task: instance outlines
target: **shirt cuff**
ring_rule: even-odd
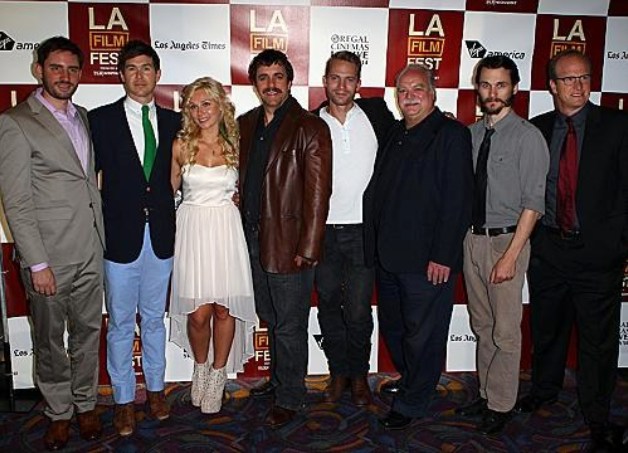
[[[49,267],[48,263],[46,262],[42,263],[41,263],[31,266],[30,267],[31,272],[38,272],[44,270]]]

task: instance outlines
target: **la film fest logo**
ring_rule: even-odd
[[[121,49],[129,40],[129,28],[121,10],[117,7],[112,7],[107,23],[98,23],[96,16],[94,7],[88,7],[89,55],[89,61],[91,65],[97,65],[101,68],[94,70],[94,76],[111,76],[117,74],[117,70],[118,54]]]
[[[443,25],[439,14],[433,14],[425,28],[419,27],[414,13],[409,14],[409,22],[407,44],[407,64],[422,64],[431,69],[438,70],[443,59],[443,55],[445,47],[445,34]]]
[[[569,21],[565,20],[562,21],[558,18],[554,18],[553,25],[551,46],[550,47],[550,58],[562,51],[571,49],[576,50],[582,53],[586,53],[586,39],[584,27],[581,19],[575,20],[569,27]]]
[[[252,54],[259,53],[266,49],[275,49],[287,54],[288,48],[288,27],[281,10],[273,10],[270,19],[267,24],[263,22],[257,16],[256,10],[252,9],[249,12],[249,47]]]
[[[256,329],[254,333],[254,352],[255,350],[254,360],[262,363],[258,365],[258,370],[263,371],[269,370],[270,360],[270,356],[269,341],[268,332],[266,329],[260,330]]]
[[[628,321],[625,321],[620,323],[620,329],[619,342],[620,346],[628,346]]]
[[[332,54],[341,51],[350,51],[356,54],[360,59],[363,65],[367,65],[369,61],[370,42],[367,35],[361,35],[343,34],[335,33],[330,38],[331,41],[330,48]]]

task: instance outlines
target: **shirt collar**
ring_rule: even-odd
[[[126,107],[131,111],[136,114],[141,115],[142,111],[142,106],[145,105],[136,101],[127,95],[124,101]],[[147,104],[151,112],[155,110],[155,104],[154,98]]]
[[[507,127],[511,124],[517,120],[517,115],[512,108],[503,118],[496,123],[489,127],[488,122],[488,115],[484,115],[484,123],[485,129],[493,129],[497,132]]]
[[[591,103],[587,102],[582,109],[581,109],[576,113],[570,117],[575,125],[573,126],[578,126],[585,123],[588,113],[590,104]],[[560,121],[561,124],[565,125],[566,123],[567,116],[557,110]]]
[[[78,111],[72,102],[68,102],[67,107],[67,111],[65,111],[56,107],[46,99],[43,95],[43,87],[36,88],[35,95],[36,99],[42,103],[52,114],[61,114],[70,118],[76,118],[78,114]]]

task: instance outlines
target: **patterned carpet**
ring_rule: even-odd
[[[111,398],[106,387],[102,389],[98,407],[105,427],[104,436],[97,442],[83,442],[78,435],[78,428],[73,423],[71,440],[65,451],[72,452],[211,452],[522,452],[567,452],[586,451],[589,433],[578,410],[573,374],[568,375],[565,388],[557,403],[532,415],[517,415],[500,435],[492,437],[483,436],[475,430],[473,421],[454,415],[454,408],[471,400],[476,394],[475,376],[471,373],[443,374],[431,410],[432,416],[417,421],[404,431],[388,432],[377,423],[378,417],[387,414],[389,399],[376,393],[373,405],[360,409],[352,405],[347,394],[339,404],[320,403],[325,377],[308,377],[308,407],[286,426],[275,431],[261,425],[271,400],[247,399],[249,390],[258,380],[231,380],[227,386],[227,399],[220,414],[207,416],[189,404],[189,384],[170,384],[167,389],[167,397],[172,406],[172,416],[168,421],[160,423],[146,418],[143,404],[144,392],[139,389],[137,406],[138,428],[131,438],[123,439],[115,434],[112,424]],[[0,413],[0,452],[39,452],[44,450],[42,437],[47,425],[40,403],[28,414]],[[611,413],[614,422],[628,425],[628,382],[619,379]],[[374,375],[370,377],[371,387],[376,390],[388,379],[388,375]],[[522,374],[522,391],[529,389],[529,375]]]

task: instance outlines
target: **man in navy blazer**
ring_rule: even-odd
[[[118,68],[127,96],[111,104],[96,109],[89,113],[98,171],[102,174],[102,193],[106,240],[105,265],[105,282],[106,300],[109,317],[107,337],[107,367],[112,383],[115,407],[114,425],[121,436],[129,436],[135,428],[134,404],[136,383],[132,355],[137,313],[141,316],[142,364],[151,416],[161,420],[169,417],[169,410],[164,398],[165,358],[166,331],[163,321],[174,248],[175,217],[173,193],[170,178],[172,143],[180,127],[180,115],[156,105],[154,101],[154,91],[161,74],[159,57],[151,46],[140,41],[129,41],[119,54]]]
[[[379,422],[387,429],[404,429],[415,419],[425,416],[439,378],[443,363],[453,302],[454,285],[462,266],[462,242],[470,223],[473,173],[470,132],[461,123],[447,117],[434,105],[436,95],[433,76],[430,70],[421,65],[409,65],[397,75],[397,101],[404,120],[395,125],[378,154],[373,176],[365,194],[364,205],[365,252],[367,263],[377,263],[378,305],[379,325],[394,364],[401,375],[399,390],[395,395],[390,413]]]
[[[539,128],[547,141],[550,152],[550,167],[546,188],[545,208],[546,214],[532,237],[531,258],[528,272],[531,308],[531,330],[534,349],[532,367],[532,388],[530,394],[521,399],[516,408],[519,412],[532,412],[545,405],[555,402],[562,387],[568,347],[574,321],[578,328],[578,394],[581,411],[591,430],[592,450],[624,451],[625,445],[621,445],[622,428],[609,424],[610,402],[615,385],[619,345],[619,330],[623,271],[628,252],[628,115],[624,112],[597,106],[589,102],[591,87],[591,60],[576,50],[568,50],[553,57],[549,64],[550,89],[557,109],[531,119],[532,123]],[[569,133],[575,134],[576,170],[572,211],[576,214],[568,230],[564,226],[560,188]]]

